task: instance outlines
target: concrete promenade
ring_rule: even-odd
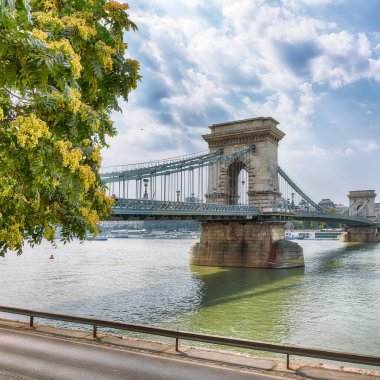
[[[174,345],[109,335],[99,335],[99,339],[94,339],[89,331],[63,329],[41,325],[31,328],[25,323],[6,320],[0,320],[0,380],[11,379],[167,379],[253,379],[261,380],[282,379],[370,380],[380,380],[380,371],[345,369],[341,367],[329,367],[318,364],[311,365],[295,361],[291,361],[291,370],[287,370],[285,361],[278,359],[260,358],[249,355],[232,353],[222,351],[199,349],[180,345],[180,352],[176,352]]]

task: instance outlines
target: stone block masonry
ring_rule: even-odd
[[[202,223],[202,228],[200,242],[193,245],[190,252],[190,263],[194,265],[233,267],[270,268],[284,268],[303,267],[304,263],[303,250],[299,245],[293,242],[288,242],[284,240],[284,227],[282,223],[250,222],[241,222],[237,221],[229,222],[214,221]]]
[[[347,227],[347,232],[341,236],[339,240],[345,242],[370,242],[368,243],[380,242],[380,235],[378,231],[378,228],[374,227],[349,227],[348,229]]]

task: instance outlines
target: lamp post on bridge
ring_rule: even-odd
[[[178,190],[176,191],[177,197],[177,202],[180,202],[180,190]]]
[[[243,202],[246,203],[245,195],[243,198],[244,193],[245,194],[244,190],[245,180],[242,180],[241,184],[242,183],[241,195],[242,193],[241,200],[241,205]]]
[[[148,187],[149,179],[143,179],[144,187],[145,188],[144,192],[143,199],[147,199],[149,198],[147,189]]]

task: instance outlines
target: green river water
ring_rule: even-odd
[[[286,343],[309,347],[376,355],[380,355],[380,244],[347,244],[334,241],[303,240],[299,242],[304,248],[306,268],[280,270],[196,267],[188,265],[188,250],[195,240],[135,239],[131,238],[68,244],[55,249],[46,244],[32,249],[27,249],[21,257],[11,254],[0,260],[1,279],[0,305],[20,307],[136,323],[140,323],[184,330],[270,342]],[[48,260],[52,253],[56,259]],[[10,318],[5,313],[0,316]]]

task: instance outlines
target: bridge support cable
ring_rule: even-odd
[[[246,194],[248,187],[248,175],[240,172],[243,168],[233,163],[245,162],[244,155],[250,155],[255,150],[255,146],[251,146],[225,154],[220,150],[211,153],[187,156],[183,159],[176,158],[163,161],[147,163],[109,168],[110,172],[102,168],[102,181],[107,185],[109,196],[113,195],[117,198],[128,199],[146,199],[160,201],[198,203],[213,203],[248,204],[248,198]],[[221,183],[227,180],[220,174],[224,171],[239,171],[233,173],[233,177],[239,178],[234,186],[242,194],[235,197],[234,201],[226,202],[226,194],[221,192]],[[126,166],[131,170],[123,170]]]
[[[351,216],[362,216],[366,217],[367,213],[367,208],[368,200],[366,200],[363,205],[358,208],[356,212],[352,213]]]
[[[354,203],[350,203],[352,204],[348,206],[342,213],[342,215],[348,215],[350,214],[350,210],[352,209],[355,204],[355,202],[352,202]]]
[[[302,190],[299,187],[285,172],[282,168],[278,166],[279,183],[280,191],[282,195],[282,204],[288,205],[292,209],[298,209],[300,208],[306,211],[311,211],[315,210],[321,213],[325,213],[325,210],[322,208],[315,202]]]
[[[226,154],[221,150],[209,153],[187,156],[183,159],[177,158],[169,159],[157,162],[150,162],[138,164],[112,167],[106,167],[101,169],[101,178],[104,183],[110,183],[117,182],[121,180],[144,179],[153,176],[160,176],[188,170],[201,166],[208,166],[214,163],[226,161],[229,161],[235,158],[240,157],[247,153],[255,151],[255,146],[250,146],[245,148]]]

